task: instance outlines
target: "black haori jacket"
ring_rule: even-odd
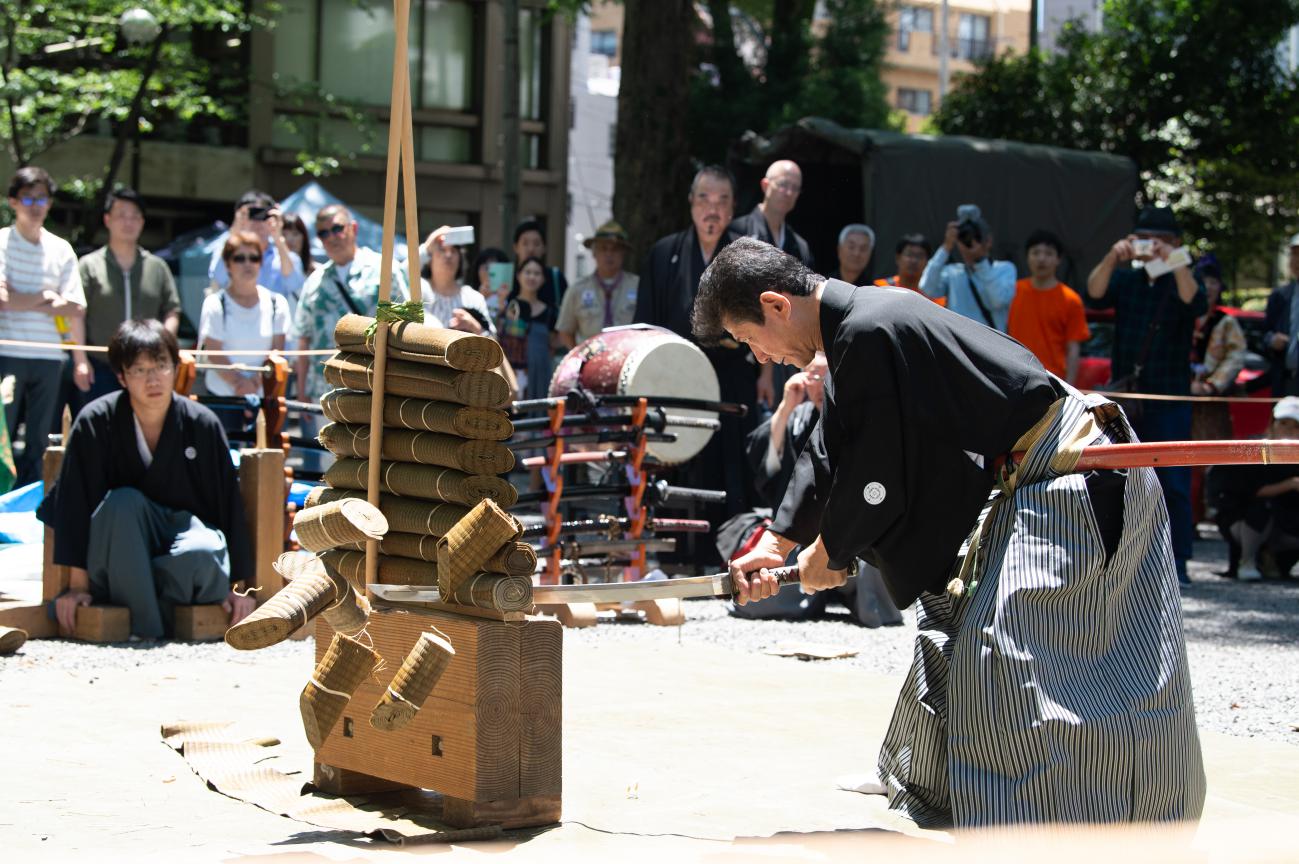
[[[37,514],[55,533],[54,563],[85,568],[91,516],[110,489],[133,486],[156,504],[190,513],[226,536],[232,582],[253,578],[253,557],[247,522],[237,476],[221,424],[210,408],[174,394],[150,467],[145,468],[137,441],[133,412],[127,392],[123,390],[93,400],[76,416],[59,477]]]
[[[957,555],[993,486],[992,459],[1007,452],[1063,392],[1063,385],[1043,368],[1031,352],[1004,334],[942,308],[914,292],[895,288],[857,288],[837,280],[827,281],[820,303],[820,324],[829,365],[821,420],[801,455],[771,530],[806,545],[820,535],[835,569],[843,569],[857,556],[879,568],[899,609],[908,605],[923,591],[942,591]]]

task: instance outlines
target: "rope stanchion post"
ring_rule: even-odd
[[[283,433],[286,417],[286,408],[285,403],[289,373],[289,364],[285,358],[274,353],[267,357],[267,363],[263,371],[263,391],[262,412],[265,418],[268,446],[287,450],[288,446]]]
[[[180,361],[175,373],[174,386],[174,392],[183,397],[189,397],[197,378],[197,364],[194,355],[188,351],[181,351],[179,355]]]

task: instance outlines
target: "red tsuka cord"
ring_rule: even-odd
[[[1299,464],[1299,440],[1216,440],[1200,441],[1147,442],[1129,444],[1097,445],[1083,448],[1074,472],[1142,467],[1187,467],[1221,465],[1268,464]],[[1011,454],[1015,462],[1023,461],[1024,452]]]

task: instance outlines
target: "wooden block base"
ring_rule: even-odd
[[[684,608],[680,599],[670,598],[669,599],[640,601],[634,604],[635,608],[643,612],[647,623],[658,626],[677,626],[683,624],[685,620]]]
[[[73,637],[83,641],[102,643],[127,641],[130,635],[130,613],[126,607],[110,606],[86,606],[77,608]]]
[[[571,604],[551,604],[539,605],[535,608],[539,614],[555,616],[564,627],[573,628],[584,628],[596,625],[597,609],[594,603],[573,603]]]
[[[0,626],[22,629],[28,633],[29,638],[55,638],[58,634],[56,623],[49,619],[44,605],[32,605],[0,604]]]
[[[316,788],[325,793],[342,797],[382,793],[411,788],[405,784],[317,762],[314,763],[313,784]]]
[[[454,828],[469,828],[487,825],[499,825],[505,829],[512,829],[550,825],[559,822],[561,818],[561,795],[539,795],[521,798],[481,802],[472,801],[444,796],[441,821]]]
[[[182,606],[175,607],[173,620],[174,638],[181,641],[217,641],[223,639],[229,623],[229,615],[221,605],[217,604]]]

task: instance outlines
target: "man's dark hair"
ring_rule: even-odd
[[[917,233],[903,234],[895,246],[895,255],[900,255],[909,246],[918,246],[924,249],[927,257],[932,257],[933,252],[932,245],[923,234]]]
[[[8,190],[8,197],[17,198],[22,189],[36,185],[44,185],[48,193],[52,195],[55,189],[51,176],[46,170],[38,166],[28,165],[17,170],[10,179]]]
[[[800,260],[763,241],[746,237],[735,240],[720,251],[706,269],[701,279],[691,316],[692,333],[703,344],[713,344],[726,335],[723,318],[735,323],[762,323],[764,319],[759,297],[764,291],[775,291],[791,296],[807,296],[825,279],[806,268]]]
[[[138,192],[128,187],[120,187],[107,194],[104,201],[103,212],[106,215],[110,213],[115,202],[124,201],[131,203],[139,210],[142,218],[148,216],[142,199]]]
[[[516,244],[523,234],[533,231],[538,232],[544,244],[546,237],[545,232],[540,221],[536,219],[529,218],[522,221],[516,226],[513,236],[513,242]]]
[[[714,164],[703,166],[692,179],[689,191],[689,197],[693,197],[700,179],[707,177],[726,182],[729,186],[734,197],[736,186],[735,181],[732,175],[725,167]]]
[[[115,374],[122,375],[142,356],[152,358],[158,363],[170,362],[173,367],[179,364],[179,348],[175,336],[156,319],[133,319],[122,322],[108,345],[108,360],[110,367]]]
[[[237,201],[234,208],[236,214],[239,209],[246,205],[256,208],[259,207],[272,208],[277,205],[273,197],[267,193],[256,189],[251,189],[242,194]]]
[[[1037,229],[1030,234],[1025,242],[1025,252],[1038,245],[1047,245],[1053,247],[1059,256],[1063,259],[1065,252],[1062,242],[1057,235],[1050,231],[1043,229]]]

